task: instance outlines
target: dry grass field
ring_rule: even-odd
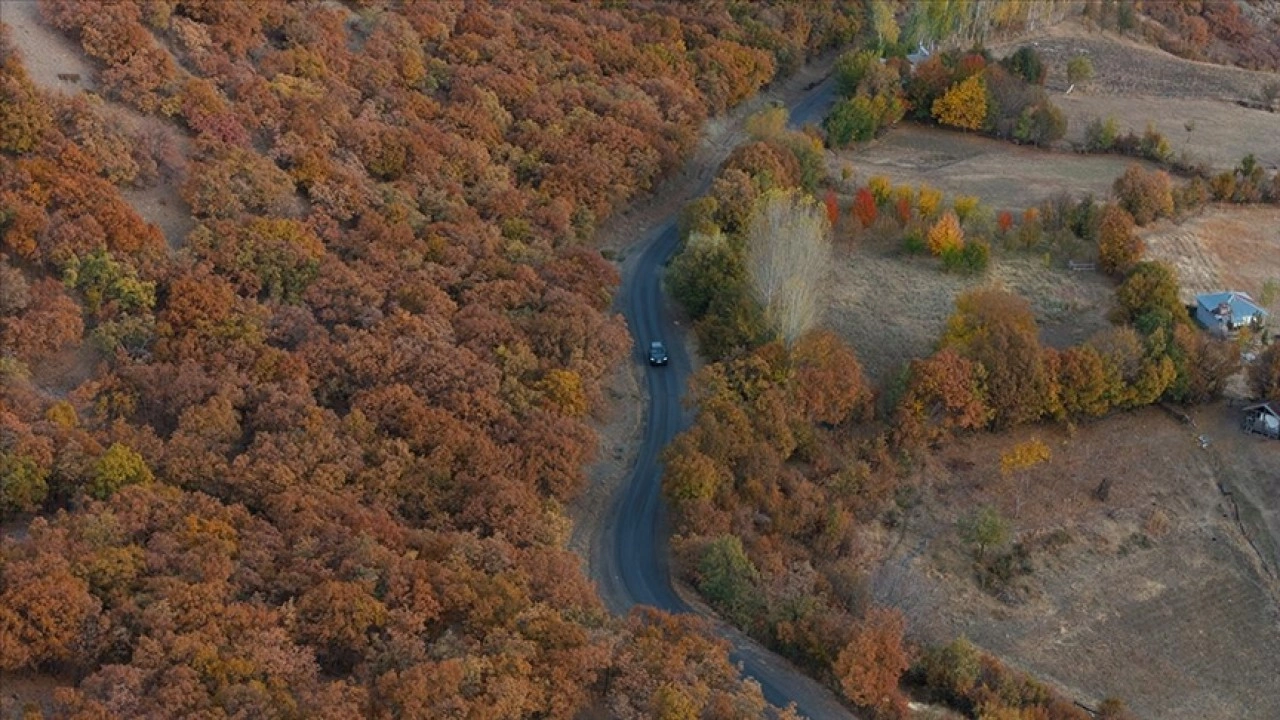
[[[1239,399],[1193,410],[1194,428],[1155,407],[1073,428],[1046,426],[964,437],[925,461],[915,472],[920,491],[895,537],[884,537],[884,577],[873,583],[877,598],[905,609],[916,633],[931,641],[966,634],[977,644],[1088,703],[1121,696],[1143,719],[1272,719],[1280,716],[1280,494],[1280,444],[1239,431]],[[978,279],[943,274],[935,261],[903,255],[893,240],[861,237],[839,239],[824,321],[851,341],[871,376],[883,384],[909,359],[930,353],[958,294],[979,283],[1001,284],[1029,299],[1048,345],[1078,342],[1106,325],[1113,286],[1097,273],[1072,273],[1038,255],[997,250],[988,273]],[[1236,106],[1274,75],[1188,62],[1117,37],[1084,34],[1079,25],[1063,24],[1032,40],[1050,61],[1049,89],[1071,120],[1068,139],[1080,139],[1087,120],[1108,114],[1140,132],[1152,120],[1174,146],[1225,168],[1252,151],[1271,172],[1280,161],[1280,116]],[[861,148],[828,157],[833,175],[852,164],[857,184],[882,174],[897,184],[925,182],[951,195],[973,193],[995,209],[1027,207],[1062,191],[1103,195],[1131,159],[1046,152],[931,128],[904,126]],[[1180,223],[1162,222],[1142,230],[1149,256],[1177,266],[1188,296],[1208,290],[1240,289],[1262,298],[1267,281],[1280,281],[1280,209],[1212,206]],[[979,587],[970,549],[959,539],[956,521],[982,505],[993,505],[1010,519],[1016,538],[1032,545],[1031,572],[1000,594]],[[1051,445],[1052,459],[1019,477],[1005,478],[999,473],[1001,453],[1035,435]],[[1098,79],[1066,95],[1065,61],[1082,51],[1093,59]],[[1093,493],[1105,478],[1112,482],[1105,501]]]
[[[827,291],[824,323],[851,341],[869,376],[878,383],[886,382],[911,359],[928,355],[954,308],[954,299],[965,290],[984,284],[1000,285],[1028,299],[1036,315],[1044,342],[1057,346],[1080,342],[1107,325],[1106,314],[1111,307],[1112,289],[1109,281],[1095,272],[1071,272],[1057,263],[1046,263],[1044,256],[1025,253],[996,251],[990,269],[982,276],[970,277],[944,273],[936,260],[902,255],[895,242],[855,240],[838,244]]]
[[[1280,443],[1243,435],[1234,425],[1237,411],[1220,404],[1197,411],[1197,430],[1181,424],[1157,408],[1119,416],[1076,429],[1034,428],[999,436],[971,436],[944,451],[919,472],[923,500],[908,519],[903,546],[918,548],[911,562],[918,576],[931,579],[932,593],[947,602],[931,604],[932,622],[952,634],[964,633],[981,646],[1059,686],[1078,699],[1095,703],[1108,695],[1124,698],[1141,718],[1280,718],[1280,655],[1280,624],[1275,583],[1244,539],[1216,482],[1234,478],[1273,503],[1280,469]],[[1043,547],[1032,552],[1032,571],[999,599],[977,587],[970,552],[957,537],[956,520],[979,505],[994,505],[1010,520],[1017,538]],[[1034,435],[1052,447],[1052,460],[1018,478],[1001,478],[999,454]],[[1107,501],[1097,500],[1093,492],[1104,478],[1113,481]],[[1266,525],[1245,523],[1252,535],[1264,534]],[[1197,434],[1210,436],[1209,448],[1201,448]]]
[[[1043,34],[992,48],[994,54],[1003,55],[1023,44],[1033,44],[1045,59],[1049,69],[1046,85],[1052,99],[1068,117],[1067,141],[1082,142],[1087,124],[1096,117],[1116,117],[1122,132],[1131,128],[1140,134],[1149,122],[1168,138],[1176,155],[1183,152],[1216,168],[1231,168],[1245,155],[1252,152],[1267,169],[1280,166],[1280,114],[1241,107],[1235,101],[1254,97],[1266,83],[1278,80],[1275,74],[1184,60],[1158,49],[1110,34],[1090,33],[1071,21],[1047,28]],[[1066,63],[1075,55],[1087,55],[1095,70],[1095,78],[1067,93]]]
[[[1017,211],[1040,204],[1045,199],[1064,192],[1077,196],[1088,194],[1103,198],[1110,193],[1113,182],[1135,159],[1112,155],[1083,155],[1066,152],[1052,152],[958,131],[908,123],[904,123],[873,141],[828,155],[828,170],[833,177],[841,177],[846,166],[853,168],[852,181],[862,186],[872,176],[885,176],[895,184],[927,184],[941,190],[949,196],[974,195],[996,208]]]
[[[1185,300],[1190,304],[1198,293],[1226,290],[1244,291],[1262,301],[1267,283],[1280,283],[1280,208],[1263,206],[1243,208],[1225,205],[1210,207],[1200,214],[1177,224],[1166,221],[1150,226],[1143,234],[1149,257],[1167,262],[1177,269]],[[1280,312],[1280,304],[1270,297],[1272,312]]]

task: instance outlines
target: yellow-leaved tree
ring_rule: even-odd
[[[931,110],[933,116],[942,124],[976,131],[982,127],[987,114],[987,95],[985,81],[980,73],[954,85],[941,97],[934,101]]]
[[[927,236],[927,242],[930,253],[935,256],[941,256],[944,252],[961,249],[964,245],[964,232],[955,213],[948,211],[929,229]]]

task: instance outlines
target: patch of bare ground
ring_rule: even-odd
[[[5,720],[32,717],[50,717],[54,709],[53,694],[59,687],[75,687],[74,678],[69,675],[57,675],[45,673],[0,671],[0,717]],[[39,712],[28,713],[38,708]]]
[[[1280,445],[1241,436],[1224,404],[1197,410],[1197,428],[1184,425],[1156,408],[1111,417],[1070,431],[1057,428],[1027,428],[997,436],[985,434],[966,437],[926,461],[917,474],[922,500],[907,518],[903,546],[923,546],[910,564],[945,589],[948,599],[937,621],[1086,702],[1095,703],[1105,696],[1123,697],[1142,718],[1280,718],[1280,654],[1280,608],[1275,584],[1240,530],[1217,482],[1224,476],[1238,477],[1265,504],[1274,534]],[[955,532],[957,521],[981,505],[993,505],[1010,520],[1016,536],[1032,547],[1031,573],[1017,580],[998,599],[976,585],[971,553]],[[1054,454],[1048,463],[1006,479],[999,471],[1001,453],[1035,435],[1048,442]],[[1105,479],[1112,483],[1104,501],[1096,491]],[[1211,434],[1209,448],[1202,448],[1197,434]]]
[[[35,364],[31,369],[31,382],[42,392],[50,396],[60,398],[64,397],[74,389],[91,378],[98,363],[104,359],[102,354],[91,341],[87,340],[78,345],[68,347],[58,353]]]
[[[121,195],[141,217],[161,230],[170,248],[176,250],[184,244],[187,235],[195,224],[188,205],[178,193],[185,171],[185,160],[191,153],[190,139],[171,123],[146,116],[119,103],[107,101],[105,111],[109,120],[125,129],[135,137],[147,137],[152,146],[162,151],[158,160],[164,171],[160,181],[148,187],[120,188]],[[96,71],[76,43],[44,23],[35,0],[3,0],[0,4],[0,20],[12,28],[11,36],[30,78],[37,87],[48,92],[66,94],[97,91]]]
[[[1267,283],[1280,283],[1280,208],[1264,206],[1213,205],[1195,216],[1178,223],[1163,221],[1144,229],[1141,234],[1146,245],[1148,258],[1166,261],[1178,271],[1184,302],[1193,303],[1196,294],[1226,290],[1245,291],[1256,299],[1264,299]],[[1280,312],[1280,298],[1267,298],[1272,312]]]
[[[1176,156],[1185,152],[1190,159],[1218,168],[1232,167],[1245,155],[1252,152],[1268,169],[1280,165],[1280,114],[1242,107],[1236,101],[1254,98],[1265,84],[1280,79],[1277,74],[1186,60],[1128,38],[1087,29],[1075,21],[1066,21],[1047,28],[1044,34],[993,47],[994,54],[1003,55],[1024,44],[1032,44],[1044,58],[1048,67],[1046,86],[1054,103],[1068,116],[1067,140],[1081,144],[1088,123],[1095,118],[1115,117],[1122,132],[1130,128],[1141,134],[1149,122],[1168,139]],[[1095,70],[1095,78],[1072,89],[1065,70],[1068,61],[1079,54],[1089,58]]]
[[[1088,193],[1101,198],[1110,193],[1113,182],[1135,160],[1113,155],[1085,155],[1050,151],[957,131],[905,122],[872,141],[847,150],[827,154],[828,172],[832,177],[842,177],[846,167],[852,167],[854,183],[863,184],[872,176],[885,176],[896,184],[928,184],[950,195],[974,195],[993,208],[1018,210],[1038,205],[1045,199],[1064,192],[1078,197]]]
[[[883,385],[912,359],[929,355],[953,310],[955,297],[972,288],[988,284],[1005,287],[1028,300],[1041,327],[1042,341],[1057,347],[1078,343],[1108,325],[1105,315],[1111,306],[1112,286],[1103,276],[1093,272],[1073,272],[1047,262],[1043,256],[996,250],[987,274],[971,277],[944,273],[936,260],[902,254],[891,242],[856,240],[838,243],[827,289],[825,323],[853,345],[869,377]]]
[[[29,77],[39,87],[50,92],[74,93],[83,90],[97,90],[96,71],[75,42],[44,24],[36,0],[5,0],[0,6],[0,21],[11,27],[11,39],[22,57]]]

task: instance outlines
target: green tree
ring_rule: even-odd
[[[135,270],[129,265],[116,261],[106,249],[100,248],[82,258],[73,258],[63,271],[64,284],[80,291],[84,295],[86,308],[91,313],[97,313],[104,303],[115,302],[122,311],[149,311],[154,307],[156,300],[155,282],[139,280]]]
[[[850,97],[856,94],[859,85],[872,67],[879,64],[880,54],[870,50],[844,53],[836,62],[835,72],[837,92],[844,97]]]
[[[93,497],[104,500],[126,485],[150,483],[153,479],[153,474],[142,456],[127,445],[118,442],[112,444],[94,466],[86,491]]]
[[[976,556],[980,559],[984,558],[987,550],[1002,545],[1008,540],[1010,532],[1008,521],[992,506],[984,506],[959,520],[958,527],[961,538],[965,543],[973,546]]]
[[[1032,46],[1022,46],[1012,54],[1001,61],[1001,65],[1026,82],[1035,85],[1044,85],[1047,70],[1039,53]]]
[[[824,127],[827,132],[828,144],[834,148],[843,148],[854,142],[863,142],[872,139],[879,128],[878,115],[873,106],[872,100],[866,96],[855,96],[838,102],[824,121]]]
[[[25,455],[6,452],[0,452],[0,516],[14,511],[29,512],[37,509],[46,497],[48,488],[47,484],[48,470],[44,468],[34,459]]]
[[[673,298],[696,320],[706,315],[717,294],[734,292],[744,287],[746,282],[746,272],[741,252],[735,250],[728,238],[717,229],[709,233],[695,231],[688,236],[680,253],[672,260],[667,277],[667,284]]]
[[[1090,122],[1085,131],[1085,144],[1087,149],[1094,152],[1108,152],[1114,147],[1116,140],[1119,135],[1119,128],[1117,120],[1113,117],[1109,117],[1104,120],[1099,117]]]
[[[844,147],[853,142],[862,142],[872,139],[880,129],[892,125],[900,120],[905,112],[905,108],[900,98],[891,92],[872,95],[860,94],[838,102],[824,121],[828,143],[831,147]]]
[[[1118,311],[1121,320],[1131,323],[1153,311],[1164,311],[1174,322],[1184,322],[1187,318],[1186,311],[1179,298],[1180,291],[1176,273],[1172,267],[1160,261],[1141,261],[1134,265],[1116,292]]]
[[[980,651],[964,636],[960,636],[945,646],[933,649],[926,653],[921,663],[928,686],[949,695],[953,700],[964,699],[977,683],[982,667]]]
[[[897,43],[899,38],[900,30],[895,17],[893,9],[886,0],[871,0],[869,11],[871,19],[871,28],[876,34],[878,47],[882,50]]]
[[[1065,135],[1067,124],[1066,116],[1046,98],[1024,107],[1018,116],[1014,126],[1013,137],[1017,140],[1042,146],[1055,142]]]
[[[1068,62],[1067,67],[1067,73],[1068,81],[1073,84],[1085,83],[1091,80],[1094,76],[1094,68],[1092,62],[1087,56],[1081,55],[1073,56]]]
[[[698,590],[732,621],[740,625],[747,625],[759,607],[755,586],[759,578],[759,573],[746,554],[740,539],[733,535],[722,535],[709,543],[703,552],[698,567]]]

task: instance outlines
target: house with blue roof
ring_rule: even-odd
[[[1269,313],[1255,302],[1247,293],[1224,291],[1201,294],[1196,297],[1195,317],[1200,324],[1207,329],[1229,334],[1246,327],[1261,328],[1265,323]]]

